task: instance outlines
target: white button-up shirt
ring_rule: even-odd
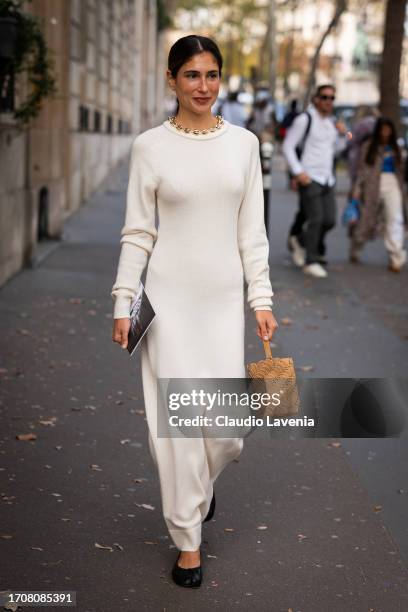
[[[346,140],[345,136],[340,136],[335,126],[333,117],[323,117],[313,105],[307,109],[311,116],[311,124],[300,161],[297,155],[296,148],[302,142],[308,123],[306,112],[298,115],[288,130],[283,145],[283,152],[292,174],[297,175],[304,172],[309,175],[311,179],[323,185],[334,186],[335,178],[333,171],[334,156],[346,147]]]

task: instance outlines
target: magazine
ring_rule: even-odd
[[[130,313],[130,327],[128,337],[128,342],[127,349],[131,356],[147,331],[155,316],[155,312],[148,298],[143,285],[141,281],[140,281],[137,293],[131,304]]]

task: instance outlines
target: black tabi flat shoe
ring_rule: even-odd
[[[215,501],[215,495],[213,492],[213,495],[208,513],[206,517],[203,522],[206,522],[212,519],[213,515],[214,515],[216,502]]]
[[[174,582],[178,585],[184,587],[196,588],[200,587],[202,580],[202,570],[201,565],[193,568],[181,568],[178,564],[179,554],[175,563],[172,570],[172,577]]]

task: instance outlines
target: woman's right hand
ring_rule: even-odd
[[[119,319],[114,319],[114,324],[113,328],[112,337],[113,342],[119,343],[123,349],[127,349],[128,339],[128,335],[130,327],[130,318],[121,318]]]

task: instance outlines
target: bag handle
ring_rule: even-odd
[[[271,348],[269,341],[263,340],[263,344],[265,353],[267,359],[272,359],[272,355]]]

